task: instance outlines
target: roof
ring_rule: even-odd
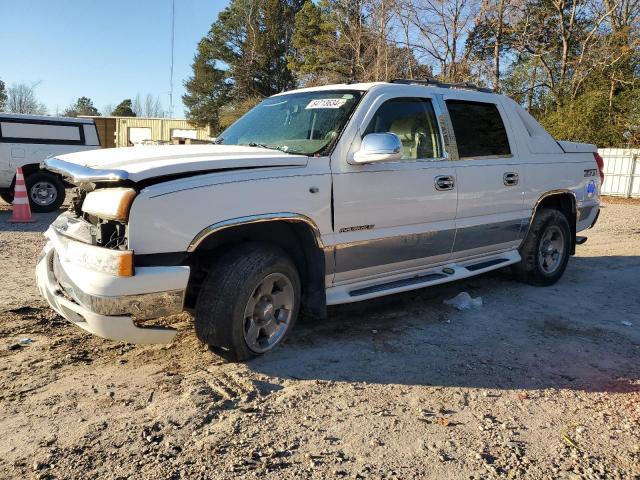
[[[92,119],[99,119],[97,118],[106,119],[132,119],[153,120],[178,121],[182,121],[191,122],[190,120],[183,118],[156,117],[128,116],[105,116],[97,115],[95,116],[80,116],[81,118]]]
[[[80,117],[63,117],[59,116],[37,115],[20,114],[10,113],[0,113],[0,119],[5,118],[9,119],[28,120],[40,120],[56,122],[69,122],[91,124],[93,123],[92,119],[87,117],[84,118]]]
[[[369,82],[367,83],[331,84],[327,85],[311,87],[306,87],[287,91],[279,93],[273,96],[277,96],[292,93],[299,93],[312,91],[335,90],[355,90],[366,91],[377,85],[382,85],[389,84],[386,82]]]
[[[385,82],[351,83],[334,84],[319,86],[301,88],[280,93],[273,96],[278,96],[293,93],[298,93],[318,91],[352,90],[367,91],[380,88],[399,87],[411,89],[422,90],[426,88],[431,92],[435,91],[440,94],[449,93],[452,91],[461,92],[477,93],[488,95],[499,95],[489,89],[480,88],[470,84],[450,84],[433,81],[429,82],[418,80],[413,81],[404,79],[399,79],[395,81]]]

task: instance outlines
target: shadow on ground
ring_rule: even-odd
[[[12,212],[9,208],[8,210],[0,210],[0,232],[44,232],[48,227],[63,210],[59,210],[48,213],[32,213],[33,222],[23,223],[15,223],[11,222]]]
[[[637,283],[640,270],[640,257],[574,257],[562,281],[552,287],[540,288],[515,283],[502,273],[494,273],[460,282],[359,303],[330,308],[329,320],[323,321],[302,318],[286,344],[270,355],[251,361],[252,370],[277,377],[391,384],[450,386],[497,389],[523,389],[562,388],[612,392],[640,391],[640,366],[636,360],[640,357],[640,300]],[[483,297],[484,306],[475,310],[459,312],[441,303],[461,291]]]

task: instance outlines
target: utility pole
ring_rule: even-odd
[[[169,117],[172,118],[173,116],[173,82],[174,60],[174,45],[175,23],[175,0],[172,0],[171,40],[170,70],[170,80],[169,103]]]

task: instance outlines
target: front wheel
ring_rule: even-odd
[[[242,361],[271,351],[285,339],[296,321],[299,312],[301,292],[299,275],[294,263],[286,253],[277,247],[264,244],[247,243],[226,254],[212,267],[199,292],[195,312],[195,330],[199,339],[211,346],[214,351],[231,361]]]
[[[547,286],[556,283],[564,273],[569,259],[571,243],[571,233],[568,220],[562,212],[554,209],[540,209],[533,220],[526,238],[520,249],[522,259],[519,263],[512,266],[516,279],[537,286]]]
[[[35,212],[51,212],[57,210],[63,203],[65,196],[65,190],[64,185],[60,179],[56,176],[46,172],[37,172],[28,176],[25,181],[28,196],[30,201],[31,209]]]

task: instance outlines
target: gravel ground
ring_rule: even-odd
[[[0,262],[2,297],[0,301],[0,478],[265,478],[281,479],[314,478],[640,478],[640,204],[605,203],[601,218],[557,285],[542,289],[511,282],[503,273],[489,274],[462,282],[330,309],[330,319],[320,323],[302,318],[287,343],[269,356],[244,364],[226,364],[196,341],[188,315],[166,319],[179,327],[178,339],[169,346],[133,346],[106,341],[81,332],[48,309],[38,295],[33,281],[34,262],[43,243],[41,233],[54,216],[40,215],[36,224],[10,225],[7,206],[0,206]],[[462,290],[483,298],[484,307],[461,313],[441,303]],[[33,343],[17,345],[25,337]]]

